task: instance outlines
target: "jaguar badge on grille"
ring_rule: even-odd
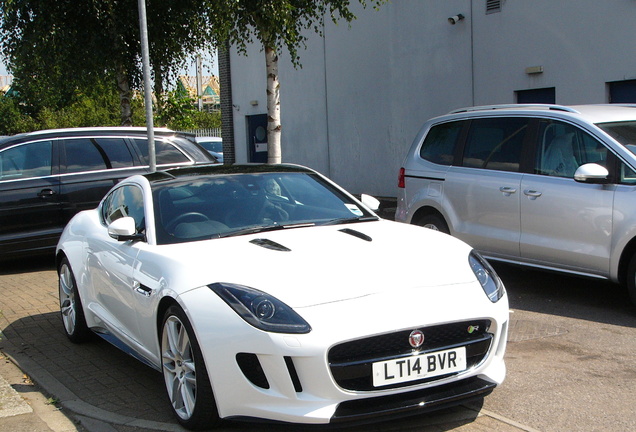
[[[414,330],[410,333],[409,338],[409,344],[414,348],[418,348],[422,346],[424,342],[425,338],[425,337],[422,331],[418,330]]]

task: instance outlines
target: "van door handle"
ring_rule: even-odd
[[[500,187],[499,189],[505,196],[509,196],[514,193],[516,193],[517,189],[516,188],[508,187]]]
[[[542,193],[535,190],[524,190],[524,194],[529,197],[532,198],[536,198],[541,196],[542,194]]]
[[[45,198],[55,195],[57,193],[53,190],[48,188],[40,191],[37,195],[40,197]]]

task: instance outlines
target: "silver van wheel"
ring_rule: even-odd
[[[421,217],[415,221],[413,221],[414,224],[430,229],[448,234],[450,234],[450,231],[446,223],[443,218],[435,214],[429,214]]]
[[[636,306],[636,253],[631,259],[628,266],[626,278],[626,287],[631,301],[634,306]]]

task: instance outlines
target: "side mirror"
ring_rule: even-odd
[[[361,202],[370,209],[375,212],[379,210],[380,205],[380,201],[374,197],[366,194],[361,194]]]
[[[598,164],[594,163],[589,163],[580,166],[576,171],[574,175],[574,180],[578,182],[586,183],[599,184],[607,183],[609,180],[609,171],[604,167]]]
[[[145,235],[140,233],[136,232],[135,220],[131,217],[122,217],[112,222],[108,227],[108,232],[109,236],[119,241],[138,240],[145,240]]]

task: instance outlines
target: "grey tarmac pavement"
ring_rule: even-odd
[[[611,284],[503,266],[495,266],[507,286],[511,309],[511,317],[506,362],[508,370],[506,381],[479,405],[465,406],[400,420],[342,429],[346,431],[479,432],[509,432],[636,431],[636,311],[623,291]],[[64,334],[59,316],[56,273],[50,260],[28,259],[0,265],[0,431],[117,432],[183,431],[171,414],[160,374],[129,357],[100,339],[80,346],[70,343]],[[307,427],[228,422],[220,431],[306,431]],[[384,201],[380,215],[391,219],[394,203]],[[318,431],[335,429],[314,428]]]
[[[163,387],[161,375],[98,338],[88,344],[78,345],[70,343],[65,336],[59,315],[57,292],[57,275],[50,260],[30,260],[12,263],[0,269],[0,368],[0,431],[90,431],[107,432],[184,431],[172,416]],[[460,406],[454,408],[420,416],[369,425],[345,428],[346,431],[416,431],[420,432],[459,431],[463,432],[484,431],[533,431],[533,429],[478,406]],[[220,429],[230,431],[278,430],[282,431],[307,430],[301,426],[230,422]]]

